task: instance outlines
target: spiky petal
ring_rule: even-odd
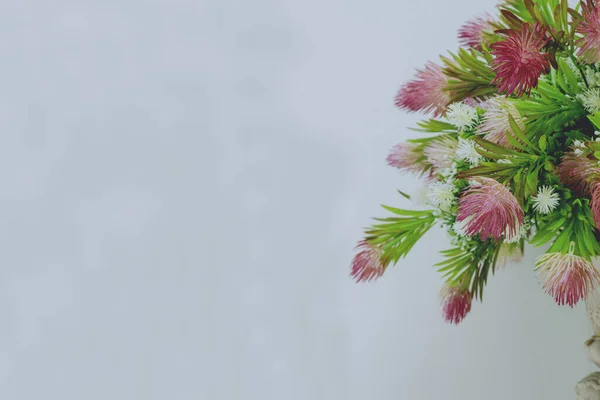
[[[508,98],[498,96],[487,101],[482,105],[486,111],[483,117],[483,122],[477,127],[477,133],[483,135],[485,139],[492,142],[508,148],[513,148],[507,138],[507,133],[512,131],[508,116],[512,116],[519,127],[523,130],[525,129],[524,121],[516,107]]]
[[[538,212],[542,214],[548,214],[552,212],[559,204],[560,200],[560,196],[555,192],[553,187],[545,185],[538,188],[537,196],[533,198],[533,209]]]
[[[478,146],[474,140],[468,139],[464,139],[459,136],[457,148],[455,154],[455,158],[459,160],[463,160],[469,162],[472,166],[477,166],[483,158],[477,150]]]
[[[375,246],[364,240],[358,243],[356,247],[357,253],[354,258],[351,265],[351,272],[350,274],[357,282],[374,280],[380,277],[385,271],[385,265],[381,261],[381,251]]]
[[[396,96],[395,101],[395,105],[399,108],[414,112],[419,111],[430,113],[436,117],[443,115],[450,101],[449,93],[445,89],[447,83],[447,79],[440,66],[432,62],[428,62],[424,69],[417,70],[416,76],[410,81],[403,85]]]
[[[583,150],[579,146],[572,151],[566,152],[557,170],[560,176],[561,182],[581,195],[587,196],[591,196],[591,182],[600,178],[600,167],[597,160],[590,158],[589,151]]]
[[[482,44],[484,41],[484,32],[489,31],[493,31],[493,26],[491,25],[492,17],[486,14],[487,15],[469,21],[460,28],[458,32],[458,38],[461,45],[478,50],[482,50]]]
[[[386,160],[389,165],[407,172],[411,172],[417,174],[423,174],[427,168],[423,161],[423,154],[419,151],[417,143],[404,142],[395,146],[390,152],[386,159]]]
[[[478,117],[476,109],[472,106],[461,102],[457,102],[450,105],[449,104],[446,116],[449,122],[454,125],[461,130],[470,129],[477,124],[477,117]]]
[[[454,202],[456,197],[455,195],[456,189],[452,183],[448,182],[434,181],[429,185],[428,196],[429,201],[431,205],[443,211],[450,211],[450,208]]]
[[[470,291],[456,286],[450,286],[446,284],[441,290],[442,312],[443,316],[446,322],[454,324],[460,323],[466,316],[470,312],[472,303],[472,295]]]
[[[537,259],[535,268],[538,272],[538,277],[542,284],[545,291],[552,296],[559,305],[566,305],[573,307],[582,299],[586,298],[595,285],[600,282],[600,274],[595,268],[591,262],[584,258],[570,253],[565,254],[558,252],[544,254]]]
[[[497,85],[499,91],[519,96],[525,93],[530,93],[531,89],[537,86],[538,80],[541,75],[549,70],[550,66],[549,56],[541,50],[547,44],[549,39],[546,35],[544,28],[540,25],[523,24],[521,30],[511,30],[505,39],[491,45],[493,56],[492,67],[496,73],[496,77],[492,83]]]
[[[600,110],[600,88],[591,88],[582,93],[578,98],[579,98],[583,106],[588,112],[592,114]]]
[[[458,141],[450,136],[446,136],[432,141],[422,150],[426,158],[428,163],[432,165],[435,169],[439,170],[451,167],[453,162],[452,158],[454,157],[458,145]]]
[[[498,240],[504,238],[510,240],[521,235],[524,222],[524,212],[509,189],[495,180],[490,178],[477,177],[473,178],[474,182],[461,196],[458,202],[459,206],[456,221],[461,222],[465,221],[463,231],[469,236],[480,235],[481,239],[485,240],[489,237]]]
[[[592,214],[596,227],[600,227],[600,182],[595,182],[591,187],[591,200],[590,205]]]
[[[574,43],[579,47],[578,56],[586,63],[592,64],[600,61],[600,3],[596,0],[587,0],[586,2],[582,1],[582,14],[583,18],[577,26],[576,32],[582,36]]]

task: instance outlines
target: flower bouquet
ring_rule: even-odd
[[[446,281],[442,291],[442,313],[446,321],[457,324],[467,317],[474,299],[481,301],[487,280],[499,267],[522,258],[525,242],[538,246],[547,245],[548,249],[532,266],[543,288],[560,305],[574,306],[588,297],[600,282],[600,274],[591,261],[600,253],[600,0],[584,0],[572,9],[566,0],[503,0],[496,16],[485,15],[466,24],[457,33],[463,48],[440,58],[440,63],[429,62],[407,83],[400,88],[394,103],[401,109],[430,115],[413,129],[424,133],[424,137],[397,144],[387,157],[388,165],[424,178],[428,184],[428,209],[414,211],[384,206],[389,213],[366,230],[351,265],[351,275],[358,281],[369,281],[380,277],[390,265],[396,264],[433,225],[439,224],[446,228],[450,237],[450,247],[442,253],[443,261],[435,265]]]

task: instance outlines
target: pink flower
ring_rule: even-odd
[[[575,151],[566,152],[558,168],[558,172],[562,183],[569,187],[581,195],[587,196],[591,196],[591,182],[600,176],[600,168],[597,161],[589,158],[580,148],[576,148]]]
[[[519,112],[513,103],[507,97],[494,97],[486,102],[482,107],[486,110],[482,122],[477,129],[477,133],[483,135],[485,139],[492,142],[508,148],[513,148],[507,138],[507,132],[512,132],[509,120],[509,115],[513,117],[521,129],[525,128],[523,119],[521,117]]]
[[[587,2],[581,1],[583,19],[576,28],[576,32],[582,36],[575,43],[579,48],[578,55],[584,62],[592,64],[600,61],[600,6],[597,0],[587,0]]]
[[[384,272],[386,267],[381,260],[381,251],[375,246],[364,240],[357,244],[356,248],[358,251],[353,260],[351,266],[351,271],[350,275],[355,278],[357,282],[374,280],[380,277]]]
[[[452,158],[454,157],[458,144],[457,140],[449,136],[445,136],[438,139],[433,140],[423,149],[423,153],[426,158],[428,163],[438,170],[452,167],[453,162]]]
[[[595,182],[591,187],[591,201],[590,205],[593,218],[595,223],[596,223],[596,227],[600,227],[600,182]]]
[[[390,152],[386,159],[389,165],[399,169],[418,174],[423,174],[427,168],[422,159],[423,155],[418,149],[418,145],[410,142],[404,142],[395,146]]]
[[[446,284],[442,289],[441,295],[442,305],[442,313],[446,322],[454,324],[460,323],[466,316],[470,312],[472,303],[472,293],[467,289],[462,289],[456,286],[450,286]]]
[[[566,254],[558,253],[546,253],[538,258],[535,268],[538,272],[538,276],[543,285],[544,290],[553,297],[559,305],[568,305],[572,307],[588,295],[596,283],[600,282],[600,273],[596,270],[591,262],[584,258],[570,253]]]
[[[403,85],[396,96],[395,101],[395,105],[400,108],[411,111],[422,111],[426,113],[432,113],[435,117],[443,115],[450,101],[449,93],[445,89],[447,82],[447,77],[443,74],[441,66],[429,61],[424,69],[418,70],[414,79]]]
[[[492,18],[487,13],[484,17],[480,17],[470,21],[465,24],[459,29],[458,34],[459,42],[464,46],[478,50],[482,50],[482,44],[484,40],[484,32],[494,30],[491,24]]]
[[[524,212],[508,188],[495,180],[490,178],[477,177],[472,179],[476,181],[462,194],[458,201],[459,206],[456,220],[463,228],[463,232],[469,236],[480,235],[481,239],[485,240],[489,237],[498,240],[503,238],[509,242],[521,236],[524,219]]]
[[[544,28],[540,25],[524,24],[520,31],[512,29],[504,40],[491,45],[492,53],[495,57],[492,62],[492,67],[496,73],[496,77],[492,83],[496,84],[499,91],[519,96],[525,93],[529,94],[532,88],[536,87],[540,76],[550,69],[549,55],[541,51],[549,40],[546,36]]]

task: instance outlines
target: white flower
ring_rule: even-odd
[[[552,187],[546,185],[538,188],[538,192],[537,197],[533,197],[533,209],[538,212],[542,214],[548,214],[552,212],[558,205],[560,200],[560,196],[556,193]]]
[[[575,140],[573,143],[574,151],[575,155],[580,156],[584,154],[583,149],[587,148],[586,147],[584,143],[578,140]]]
[[[477,120],[477,113],[476,109],[463,103],[454,103],[449,106],[447,111],[446,116],[449,122],[454,125],[461,130],[468,128],[472,128],[476,124]]]
[[[449,211],[451,206],[455,199],[455,194],[456,188],[450,183],[437,181],[430,184],[429,187],[428,197],[430,202],[433,206],[438,208],[443,211]]]
[[[468,236],[465,231],[466,226],[470,221],[473,217],[474,216],[470,216],[465,219],[466,220],[458,221],[454,221],[456,222],[452,225],[452,229],[458,236],[462,237],[466,237]]]
[[[588,112],[593,113],[600,110],[600,88],[592,88],[583,93],[579,97],[584,107]]]
[[[476,148],[476,144],[472,139],[468,139],[458,138],[458,146],[455,155],[456,158],[460,160],[464,160],[468,162],[473,166],[477,166],[483,157],[477,152]]]

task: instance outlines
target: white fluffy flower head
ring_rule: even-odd
[[[546,185],[538,188],[538,192],[536,197],[533,197],[533,209],[541,214],[548,214],[557,208],[561,197],[557,194],[551,186]]]
[[[437,181],[430,184],[429,187],[428,197],[430,202],[433,206],[438,208],[443,211],[449,211],[452,204],[455,200],[455,193],[456,189],[451,183],[445,182]]]
[[[468,162],[473,166],[477,166],[483,157],[477,152],[476,148],[476,144],[472,139],[467,139],[459,138],[458,146],[455,155],[456,158],[460,160],[464,160]]]
[[[477,121],[477,113],[476,109],[470,106],[463,103],[454,103],[449,106],[447,111],[446,116],[449,122],[454,125],[461,130],[462,130],[474,127]]]
[[[584,107],[588,112],[593,113],[600,110],[600,88],[591,88],[583,93],[580,97],[581,102]]]

